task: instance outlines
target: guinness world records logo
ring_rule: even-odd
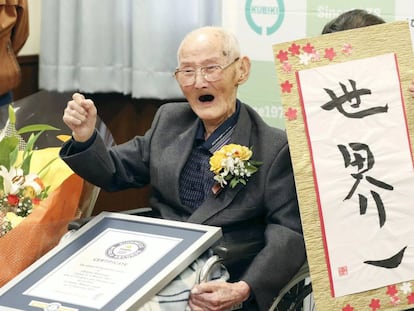
[[[245,16],[246,20],[250,27],[253,31],[260,35],[264,34],[268,36],[274,33],[279,29],[283,22],[285,13],[284,0],[269,0],[265,1],[253,0],[246,0],[245,9]]]
[[[131,241],[123,241],[115,244],[109,247],[106,251],[106,255],[111,258],[118,259],[125,259],[137,256],[145,250],[145,245],[143,242],[134,240],[129,240]]]

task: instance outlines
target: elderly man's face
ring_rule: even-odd
[[[215,129],[225,120],[234,113],[236,97],[240,76],[240,69],[241,60],[230,59],[223,55],[223,46],[220,37],[210,32],[202,32],[186,39],[182,46],[179,57],[180,60],[179,69],[184,70],[196,70],[195,78],[193,83],[188,85],[179,84],[192,109],[204,123],[206,127]],[[198,68],[213,65],[220,65],[224,67],[218,80],[211,82],[206,71],[203,72]]]

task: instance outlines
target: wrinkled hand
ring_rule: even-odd
[[[411,95],[414,99],[414,78],[411,82],[410,87],[409,85],[409,90],[411,94]]]
[[[189,305],[192,311],[223,311],[230,310],[235,305],[247,300],[250,294],[250,288],[246,282],[242,281],[234,283],[230,283],[222,281],[209,281],[211,282],[202,283],[194,286],[191,292],[189,303]]]
[[[72,135],[75,140],[81,142],[85,142],[93,135],[96,123],[97,117],[97,111],[95,106],[92,100],[86,99],[83,95],[75,92],[72,96],[72,100],[67,103],[67,106],[64,111],[63,120],[66,125],[72,130]]]

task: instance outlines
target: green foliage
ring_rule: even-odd
[[[17,157],[18,149],[18,138],[16,137],[4,137],[0,142],[0,165],[2,165],[6,167],[6,168],[10,168],[15,162]]]
[[[12,130],[7,133],[1,133],[0,140],[0,164],[10,170],[11,167],[16,166],[16,162],[18,158],[19,146],[19,135],[26,133],[31,133],[25,147],[23,152],[22,163],[19,165],[25,176],[30,172],[30,164],[33,153],[35,144],[38,139],[45,131],[54,130],[59,130],[58,128],[45,124],[36,124],[25,126],[18,130],[15,129],[16,116],[13,108],[10,104],[9,109],[9,126]],[[51,161],[45,165],[48,166],[54,161]],[[34,134],[35,132],[39,133]]]

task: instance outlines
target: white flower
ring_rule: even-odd
[[[14,213],[12,212],[8,212],[4,220],[10,222],[12,228],[15,228],[22,220],[23,222],[24,217],[18,216]]]
[[[25,178],[23,174],[23,170],[19,168],[17,168],[11,167],[9,172],[6,167],[2,166],[0,166],[0,174],[3,178],[3,188],[5,193],[12,194],[17,194],[18,192],[22,187],[24,183]]]
[[[307,53],[303,53],[299,55],[300,63],[301,64],[306,65],[310,64],[309,63],[312,59],[312,54]]]
[[[37,174],[29,174],[25,176],[25,181],[23,185],[23,189],[25,187],[30,187],[34,189],[36,195],[39,195],[44,188],[44,186],[39,177]]]
[[[214,180],[218,182],[222,188],[229,183],[230,187],[233,188],[239,183],[246,184],[247,179],[250,175],[258,170],[258,167],[261,163],[250,159],[252,155],[252,151],[246,147],[234,144],[224,145],[220,150],[216,151],[210,159],[211,171],[215,172]]]
[[[405,282],[401,285],[400,290],[406,295],[407,295],[411,293],[412,292],[411,287],[411,286],[410,282]]]

